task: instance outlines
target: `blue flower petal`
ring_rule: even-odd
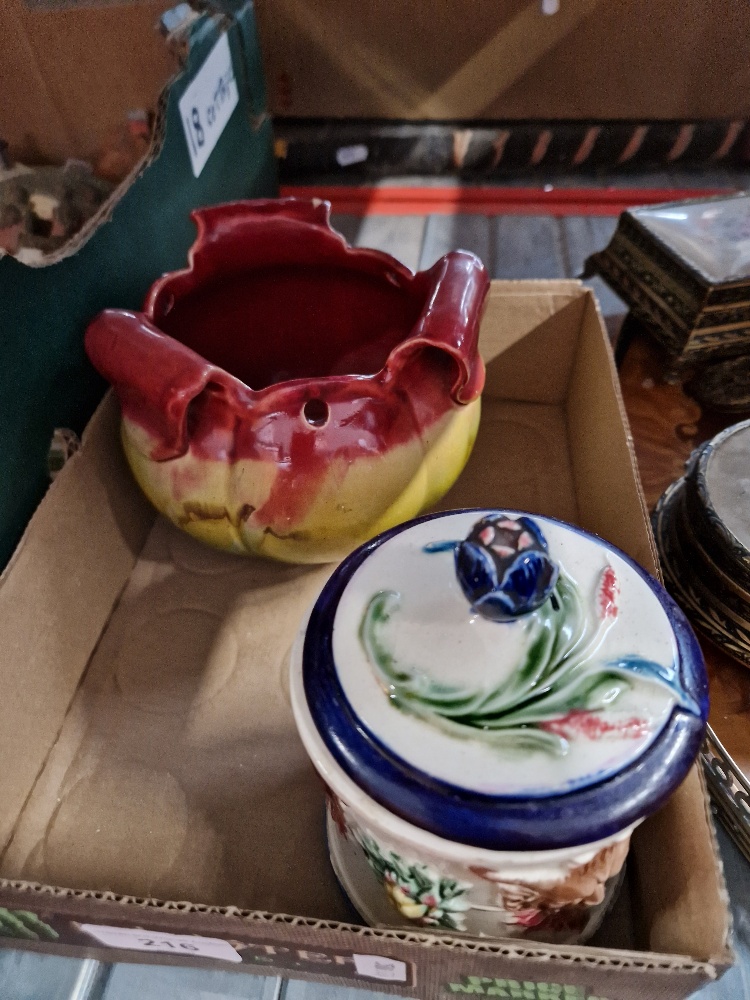
[[[474,602],[473,608],[484,617],[497,622],[511,622],[519,617],[519,612],[515,604],[507,595],[500,591],[495,591],[486,594]]]
[[[463,592],[474,608],[485,617],[497,621],[508,621],[536,610],[548,599],[558,579],[559,570],[555,562],[550,558],[544,534],[534,520],[524,516],[514,518],[504,514],[496,514],[476,522],[467,538],[458,544],[455,551],[456,573]],[[482,536],[487,528],[492,529],[485,540]]]
[[[549,595],[557,579],[557,568],[545,553],[534,551],[519,554],[504,574],[500,586],[503,591],[516,595],[518,599],[517,604],[524,610],[529,611],[539,606]]]
[[[535,540],[539,546],[546,551],[548,547],[546,539],[539,525],[531,519],[524,515],[516,520]]]
[[[463,592],[469,601],[473,604],[485,594],[497,589],[498,585],[497,571],[494,562],[489,554],[480,546],[468,541],[461,541],[455,549],[455,559],[456,573]]]

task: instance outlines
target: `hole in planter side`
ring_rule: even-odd
[[[330,413],[329,408],[325,401],[319,398],[314,398],[309,400],[304,404],[303,411],[303,416],[305,420],[311,427],[320,428],[326,425],[329,419]]]

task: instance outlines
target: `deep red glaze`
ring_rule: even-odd
[[[429,270],[414,275],[389,255],[373,250],[351,248],[329,226],[329,204],[284,199],[223,205],[193,212],[199,235],[190,252],[188,269],[163,276],[150,290],[142,314],[108,309],[93,321],[86,332],[86,349],[93,364],[116,388],[125,416],[148,431],[155,441],[151,457],[162,462],[190,451],[197,457],[231,461],[249,457],[274,462],[280,471],[268,504],[275,520],[289,522],[308,501],[315,479],[324,476],[334,456],[349,462],[363,455],[379,453],[416,436],[453,407],[475,400],[484,385],[484,368],[478,353],[479,318],[490,280],[477,257],[465,252],[448,253]]]

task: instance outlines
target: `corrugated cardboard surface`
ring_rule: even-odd
[[[0,136],[9,144],[11,156],[24,162],[61,162],[70,157],[89,158],[120,133],[129,110],[155,110],[162,88],[179,69],[176,55],[166,47],[158,29],[159,16],[173,4],[168,0],[144,0],[136,4],[47,11],[30,11],[23,0],[4,0],[0,7],[0,94]]]
[[[671,0],[651,0],[645,7],[641,0],[561,0],[557,14],[544,16],[540,0],[447,0],[437,3],[426,0],[259,0],[258,12],[273,112],[298,117],[332,117],[420,119],[642,119],[747,118],[750,71],[746,57],[746,41],[750,34],[750,9],[734,0],[688,0],[678,5]]]
[[[296,735],[288,699],[287,657],[297,626],[332,567],[296,567],[229,556],[204,548],[153,514],[138,495],[119,451],[116,405],[110,397],[92,422],[82,453],[68,463],[38,511],[0,587],[0,738],[0,788],[3,878],[78,889],[288,913],[329,921],[354,919],[326,861],[321,787]],[[441,506],[512,506],[573,520],[600,532],[654,571],[650,540],[609,353],[592,296],[574,282],[496,282],[493,287],[480,341],[489,366],[481,429],[470,464]],[[633,853],[622,926],[605,929],[602,941],[716,962],[726,962],[727,903],[696,770],[660,816],[644,823]],[[455,942],[444,948],[416,933],[405,947],[416,978],[410,995],[433,997],[439,983],[458,982],[502,953],[521,976],[588,984],[604,996],[604,984],[617,984],[617,997],[637,997],[650,964],[649,996],[685,996],[712,970],[691,962],[619,952],[491,947],[483,959]],[[352,932],[303,922],[295,926],[253,917],[212,932],[227,937],[254,936],[246,956],[257,955],[258,928],[271,940],[342,949]],[[24,908],[87,912],[89,919],[112,920],[111,909],[90,900],[29,898],[21,891]],[[197,933],[201,914],[170,910],[159,916],[174,929]],[[121,904],[121,920],[148,927],[153,914]],[[394,938],[369,934],[366,950],[393,953]],[[332,970],[301,969],[310,976],[332,976]]]

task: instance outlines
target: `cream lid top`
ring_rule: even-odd
[[[338,605],[333,626],[333,656],[339,681],[355,715],[384,747],[408,764],[447,784],[491,795],[545,795],[598,781],[638,759],[664,726],[680,696],[675,687],[677,650],[669,617],[650,586],[633,566],[601,541],[547,518],[503,515],[478,519],[475,511],[427,521],[393,536],[370,555],[351,577]],[[509,599],[493,614],[492,596]],[[518,598],[519,585],[539,600]],[[520,614],[509,606],[520,600]]]

